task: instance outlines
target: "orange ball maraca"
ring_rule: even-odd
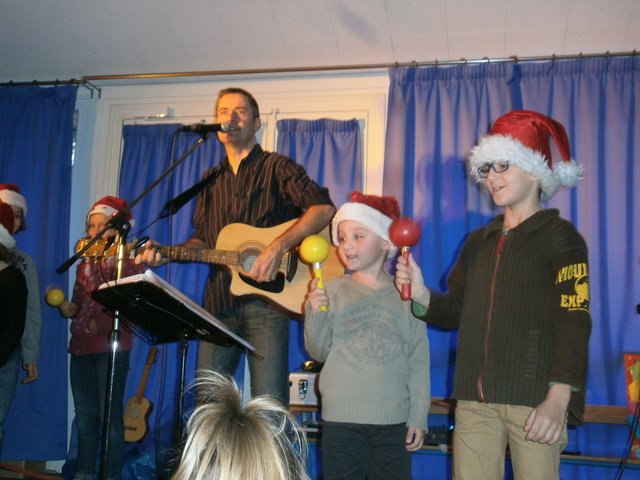
[[[312,265],[315,277],[318,278],[317,288],[324,288],[322,269],[322,262],[329,256],[330,248],[328,241],[320,235],[314,234],[306,237],[300,245],[300,257],[304,262]],[[328,309],[323,305],[320,311],[325,311]]]
[[[389,230],[390,240],[397,246],[400,247],[403,258],[408,259],[411,247],[417,244],[420,239],[421,231],[419,224],[411,218],[406,216],[398,218],[391,223]],[[411,284],[403,284],[401,291],[401,298],[406,301],[411,299]]]

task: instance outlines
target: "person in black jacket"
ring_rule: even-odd
[[[0,308],[2,312],[0,324],[0,452],[1,454],[4,435],[4,423],[7,417],[16,390],[20,361],[20,344],[25,326],[27,302],[27,285],[23,274],[14,264],[9,250],[16,245],[12,235],[14,228],[14,216],[12,208],[7,204],[0,201]]]

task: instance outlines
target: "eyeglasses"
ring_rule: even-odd
[[[510,166],[509,162],[503,161],[504,162],[487,163],[483,164],[477,168],[477,173],[480,178],[486,178],[492,168],[495,173],[501,173],[507,170]]]

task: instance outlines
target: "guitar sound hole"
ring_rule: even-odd
[[[238,266],[243,272],[248,273],[250,272],[260,252],[247,251],[240,254],[239,259]]]

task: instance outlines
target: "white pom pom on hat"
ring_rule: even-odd
[[[489,133],[470,152],[470,172],[478,182],[483,181],[478,175],[477,169],[483,164],[506,161],[532,174],[540,180],[542,201],[552,198],[561,186],[568,187],[576,185],[583,175],[583,167],[575,162],[571,157],[568,137],[562,124],[540,113],[526,110],[514,110],[498,118],[494,123]],[[554,164],[551,153],[550,136],[554,140],[558,151],[562,158]]]

